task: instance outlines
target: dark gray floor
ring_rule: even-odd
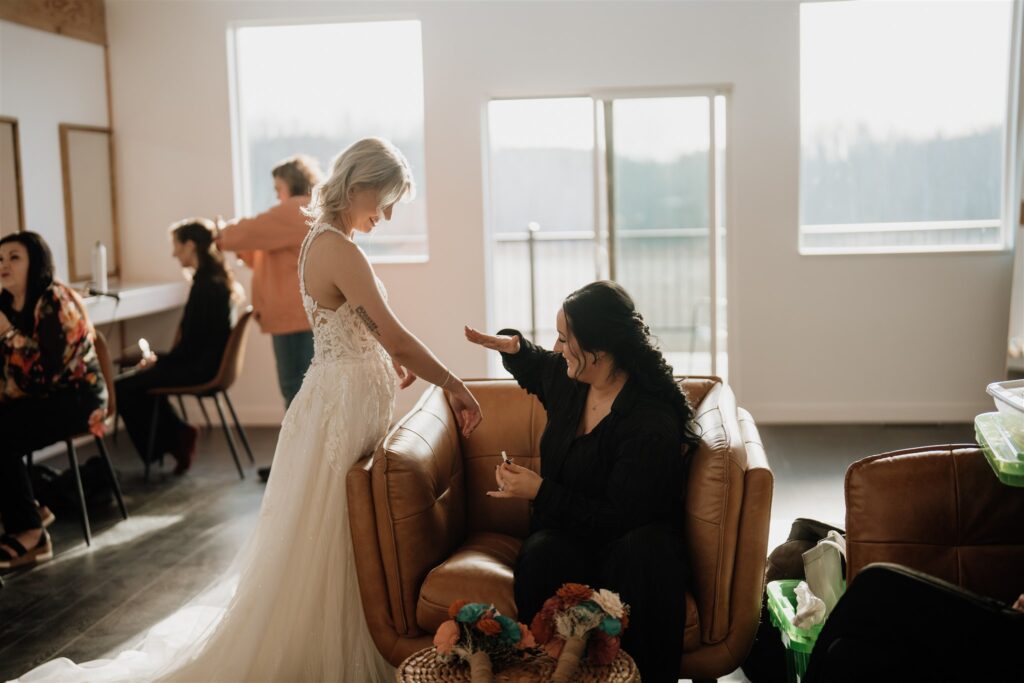
[[[224,570],[255,521],[263,491],[254,468],[246,466],[246,480],[239,479],[221,431],[202,430],[195,464],[187,476],[157,475],[149,485],[142,480],[142,465],[124,434],[116,446],[107,440],[123,490],[130,518],[123,522],[115,504],[89,512],[93,529],[93,546],[86,548],[76,512],[57,512],[58,519],[50,528],[56,558],[37,567],[5,574],[6,587],[0,591],[0,680],[6,680],[56,656],[82,661],[96,658],[133,639],[195,595]],[[258,464],[269,461],[276,443],[277,429],[248,429],[248,433]],[[91,445],[78,451],[81,463],[96,453]],[[62,469],[67,463],[62,457],[45,463]],[[174,464],[169,458],[164,466],[169,470]]]
[[[6,680],[56,656],[65,656],[77,661],[97,658],[132,640],[206,587],[224,570],[255,521],[263,489],[253,468],[246,467],[247,480],[239,480],[220,432],[204,431],[200,438],[199,455],[192,471],[182,479],[167,475],[148,485],[142,481],[140,463],[124,437],[111,451],[126,495],[130,519],[122,522],[114,505],[92,512],[94,539],[92,548],[85,548],[76,514],[63,512],[51,529],[57,555],[54,560],[35,568],[5,574],[6,588],[0,591],[0,680]],[[769,549],[785,539],[792,519],[802,516],[844,523],[843,478],[847,466],[861,457],[890,450],[928,444],[973,442],[971,425],[922,426],[762,426],[762,435],[776,479]],[[249,435],[258,462],[268,461],[276,443],[276,429],[249,429]],[[722,680],[745,681],[738,672]],[[83,460],[93,454],[92,447],[82,449]]]

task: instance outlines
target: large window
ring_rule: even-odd
[[[242,209],[248,213],[263,211],[275,202],[270,171],[279,160],[300,152],[317,158],[326,174],[332,159],[344,148],[362,137],[377,136],[391,140],[408,158],[418,188],[414,201],[396,207],[391,221],[382,223],[370,237],[357,233],[357,239],[374,261],[418,261],[427,257],[426,182],[424,163],[424,141],[422,55],[420,25],[417,21],[376,22],[236,27],[233,32],[236,99],[235,128]]]
[[[1003,216],[1004,127],[1006,121],[1012,0],[981,2],[807,2],[801,5],[801,193],[801,248],[804,253],[847,251],[899,251],[1004,248],[1010,216]]]
[[[491,101],[488,108],[489,178],[489,222],[492,241],[490,315],[494,327],[514,327],[549,349],[555,338],[555,318],[564,296],[594,279],[610,277],[629,290],[670,364],[678,374],[727,373],[724,259],[724,181],[726,97],[716,91],[682,91],[678,93],[644,98],[635,95]]]

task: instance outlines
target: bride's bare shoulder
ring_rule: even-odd
[[[326,231],[317,236],[314,243],[310,245],[309,256],[319,261],[327,261],[335,264],[348,262],[351,260],[366,261],[365,255],[355,242],[342,234],[331,231]]]
[[[315,244],[311,246],[307,255],[306,271],[310,278],[307,282],[312,285],[311,279],[322,279],[330,281],[343,290],[352,286],[360,286],[365,282],[372,282],[374,278],[373,270],[365,253],[350,239],[341,234],[327,231],[316,239]]]

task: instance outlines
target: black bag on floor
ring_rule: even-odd
[[[969,591],[919,571],[890,563],[875,563],[860,571],[829,617],[816,642],[803,680],[816,683],[859,683],[863,681],[920,681],[929,683],[962,682],[1007,682],[1024,680],[1024,668],[1020,660],[1020,643],[1024,641],[1024,615],[1004,603]]]
[[[845,533],[843,529],[819,521],[801,518],[794,521],[787,541],[774,549],[768,556],[764,582],[787,579],[805,580],[802,554],[812,548],[832,530]],[[778,629],[771,624],[767,608],[767,597],[763,596],[760,622],[751,651],[741,667],[742,671],[752,683],[787,683],[786,653]]]
[[[77,488],[73,473],[70,468],[58,473],[54,469],[44,465],[33,465],[30,471],[30,477],[36,499],[55,511],[78,512],[80,506]],[[99,508],[110,505],[113,501],[113,491],[106,465],[101,456],[94,456],[79,466],[79,470],[87,506]]]

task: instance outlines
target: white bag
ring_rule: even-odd
[[[846,540],[838,531],[831,530],[816,546],[802,554],[806,580],[811,592],[825,603],[825,618],[829,615],[845,589],[842,561],[846,554]]]

